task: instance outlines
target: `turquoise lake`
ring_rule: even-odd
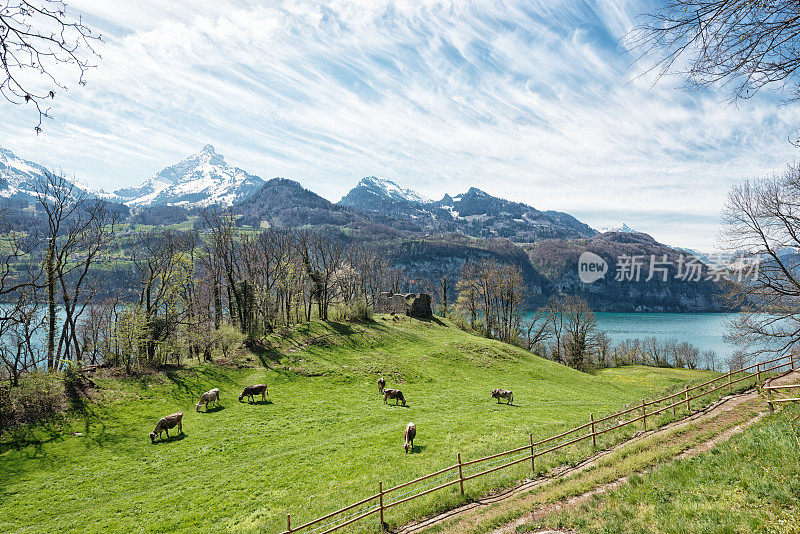
[[[727,357],[734,353],[735,347],[724,342],[723,337],[726,330],[726,324],[737,314],[727,313],[620,313],[596,312],[598,329],[606,332],[615,344],[627,338],[655,337],[660,340],[674,338],[680,341],[686,341],[698,347],[701,351],[714,350],[718,356]]]

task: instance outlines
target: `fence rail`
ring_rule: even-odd
[[[772,399],[773,391],[778,391],[797,388],[800,388],[800,384],[793,384],[791,385],[767,386],[761,388],[768,393],[768,399],[767,401],[770,413],[774,412],[774,404],[779,403],[791,402],[795,402],[800,401],[800,398],[786,398]]]
[[[296,527],[291,526],[291,515],[287,515],[287,529],[281,534],[290,534],[302,531],[306,534],[328,534],[375,514],[380,514],[381,526],[385,525],[384,514],[386,510],[439,490],[459,484],[460,494],[464,494],[464,482],[525,462],[530,460],[532,476],[536,475],[534,459],[590,438],[595,449],[598,436],[641,421],[643,430],[647,430],[647,418],[656,416],[670,409],[676,414],[677,407],[684,404],[690,415],[692,401],[727,387],[732,394],[733,385],[756,376],[756,385],[762,384],[762,375],[786,367],[789,373],[795,369],[795,354],[781,356],[734,371],[730,370],[726,373],[708,381],[690,387],[686,385],[683,390],[657,399],[648,401],[642,398],[642,403],[596,420],[591,413],[589,422],[553,436],[534,442],[532,434],[529,434],[529,444],[506,451],[463,462],[459,452],[456,463],[432,473],[384,490],[382,482],[378,484],[379,492],[357,502]],[[454,474],[441,477],[428,485],[437,484],[431,488],[424,486],[418,491],[411,491],[400,495],[396,500],[385,502],[384,498],[410,486],[450,472]],[[800,399],[771,399],[771,393],[775,390],[798,388],[799,384],[783,386],[763,386],[770,396],[768,402],[771,411],[775,402],[800,401]],[[349,515],[321,525],[325,521],[377,500],[366,509],[353,512]],[[526,451],[524,456],[496,465],[508,456]],[[464,475],[465,468],[481,469],[483,466],[487,469]],[[562,442],[543,449],[543,446],[562,438],[569,438]],[[639,410],[640,415],[624,420],[618,419]],[[668,401],[672,402],[648,412],[647,408]],[[588,428],[589,432],[576,437],[572,435]],[[607,426],[602,424],[616,419],[617,424]],[[705,391],[698,391],[707,386],[713,386]],[[783,360],[787,361],[767,367]],[[313,529],[308,528],[316,525],[320,525]],[[733,379],[740,373],[744,375]],[[722,380],[722,385],[715,385]],[[477,466],[486,462],[490,464]]]

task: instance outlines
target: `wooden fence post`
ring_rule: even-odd
[[[464,492],[463,481],[462,464],[460,452],[457,454],[458,462],[459,479],[460,487],[460,492],[463,496]]]
[[[761,363],[757,363],[757,384],[755,385],[759,386],[761,383],[760,364]]]
[[[597,449],[596,440],[595,425],[593,413],[590,413],[591,430],[592,438],[593,449]]]
[[[794,369],[794,357],[793,353],[790,353],[790,367],[793,372]]]
[[[733,370],[731,368],[728,373],[729,392],[729,394],[732,394],[732,374]]]
[[[678,397],[673,397],[670,401],[672,405],[673,417],[677,416],[676,415],[676,406],[678,402],[676,399]]]
[[[685,397],[686,407],[687,411],[691,412],[690,406],[690,402],[688,388],[688,384],[686,384],[685,387]]]
[[[384,516],[384,508],[383,495],[382,482],[383,481],[379,482],[379,497],[380,515],[381,529],[383,529],[384,523],[385,525]]]
[[[774,412],[774,406],[772,402],[772,391],[771,389],[766,391],[768,391],[768,404],[769,412],[772,413]]]
[[[643,431],[646,431],[647,427],[646,426],[646,406],[645,399],[642,399],[642,417],[643,415],[642,421],[642,425]]]
[[[292,532],[291,525],[291,514],[287,514],[287,532],[291,533]]]
[[[535,479],[535,455],[533,441],[532,437],[532,433],[529,433],[531,456],[532,480],[534,477]]]

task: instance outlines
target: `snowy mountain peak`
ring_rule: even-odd
[[[624,222],[620,225],[609,227],[605,227],[600,229],[601,233],[611,232],[630,233],[640,233],[639,231],[631,228]]]
[[[249,196],[263,184],[264,180],[226,163],[223,156],[217,153],[212,145],[206,144],[201,151],[175,164],[165,168],[136,188],[121,189],[116,192],[126,204],[132,207],[141,207],[159,205],[177,205],[187,207],[204,207],[212,205],[230,205]]]
[[[9,198],[13,197],[25,201],[32,201],[36,196],[36,190],[37,183],[46,178],[48,174],[55,174],[40,164],[20,158],[11,151],[0,147],[0,197]],[[74,187],[74,192],[83,192],[91,198],[113,199],[115,195],[110,195],[101,190],[96,190],[70,177],[67,181]]]
[[[433,201],[423,196],[411,189],[403,188],[394,182],[390,180],[373,176],[363,178],[355,187],[363,187],[374,193],[393,200],[398,200],[424,204],[432,203]]]

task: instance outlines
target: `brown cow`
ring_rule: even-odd
[[[182,420],[183,412],[178,412],[164,417],[160,419],[155,428],[154,431],[149,434],[151,438],[151,442],[154,443],[157,435],[161,439],[161,432],[166,432],[167,438],[169,438],[168,430],[177,426],[181,434],[183,433],[182,428]]]
[[[416,427],[413,422],[409,422],[405,429],[404,436],[405,440],[404,448],[407,455],[409,450],[413,451],[413,441],[416,435]]]
[[[394,389],[384,389],[384,393],[383,400],[384,404],[386,404],[387,399],[396,399],[396,406],[400,402],[402,402],[403,406],[406,406],[406,402],[403,395],[402,391]]]
[[[491,396],[492,398],[496,398],[499,404],[501,398],[509,400],[507,404],[513,404],[513,392],[508,390],[500,389],[496,389],[492,391]]]
[[[267,388],[267,384],[258,384],[256,385],[247,386],[244,390],[239,396],[239,402],[245,397],[250,397],[250,401],[254,403],[254,395],[262,395],[262,400],[266,400],[266,394],[268,394]]]

